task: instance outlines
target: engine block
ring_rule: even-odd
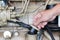
[[[49,5],[53,4],[60,3],[60,1],[58,0],[52,0],[48,2],[48,0],[47,1],[45,0],[36,0],[38,1],[34,0],[10,0],[10,1],[12,4],[12,6],[7,6],[9,5],[5,6],[0,5],[0,27],[1,25],[0,32],[0,40],[39,40],[37,39],[38,35],[37,36],[38,33],[34,35],[32,35],[28,34],[28,32],[29,30],[25,28],[21,27],[17,24],[13,23],[10,23],[6,20],[11,20],[15,22],[18,21],[19,22],[23,22],[27,24],[32,24],[33,18],[36,14],[39,10],[40,11],[45,10],[46,6]],[[59,37],[58,38],[59,40]],[[43,38],[43,40],[44,40],[44,39]],[[57,39],[56,38],[56,40],[57,40]]]

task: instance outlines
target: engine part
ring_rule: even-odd
[[[12,37],[12,33],[9,31],[5,31],[3,34],[4,38],[8,39]]]
[[[37,34],[37,40],[42,40],[43,38],[43,36],[44,30],[40,29],[40,30]]]
[[[4,5],[8,5],[8,0],[3,0],[3,2],[6,4]]]
[[[19,36],[19,32],[15,31],[17,32],[14,32],[14,36]]]
[[[22,29],[19,30],[19,28],[16,28],[15,29],[13,27],[16,27],[12,25],[12,28],[11,29],[9,29],[10,26],[7,27],[6,29],[0,30],[0,32],[4,31],[8,29],[8,30],[13,32],[13,35],[12,37],[11,40],[16,40],[17,39],[17,40],[26,40],[26,38],[27,38],[27,40],[30,40],[29,38],[31,38],[31,40],[37,40],[36,38],[37,37],[36,35],[37,35],[37,31],[38,29],[37,28],[36,29],[33,27],[33,25],[29,25],[29,22],[27,24],[25,23],[26,22],[24,19],[26,19],[25,17],[26,15],[23,15],[26,14],[26,11],[27,11],[27,14],[28,16],[27,17],[28,18],[27,21],[28,21],[33,18],[32,18],[29,19],[29,16],[31,17],[31,16],[34,16],[32,15],[34,13],[35,14],[34,12],[37,11],[35,10],[33,13],[31,12],[29,13],[27,9],[28,8],[29,1],[26,0],[21,0],[21,1],[19,1],[20,3],[24,3],[24,5],[21,7],[21,5],[20,5],[21,8],[20,9],[22,9],[22,10],[19,10],[19,7],[15,8],[15,10],[13,10],[14,9],[14,7],[9,7],[6,9],[2,7],[0,10],[1,11],[1,16],[0,16],[0,19],[1,21],[0,21],[0,26],[2,26],[3,24],[6,25],[7,23],[14,23],[14,24],[18,24],[19,25],[19,27],[23,27],[23,28],[26,28],[30,30],[28,31],[27,32],[25,31],[26,29],[25,30]],[[43,5],[41,4],[38,9],[37,8],[35,8],[35,6],[34,6],[35,4],[39,4],[39,3],[35,3],[29,11],[34,9],[37,9],[38,11],[43,9],[44,10],[46,8],[46,6],[49,3],[49,0],[46,2],[46,5],[45,5],[45,3]],[[53,30],[53,31],[56,31],[56,30],[58,31],[58,30],[60,30],[60,28],[49,27],[50,30],[52,31]],[[19,23],[19,21],[16,21],[14,22],[14,20],[13,21],[9,21],[9,20],[16,19],[19,20],[18,18],[20,17],[21,18]],[[41,30],[38,37],[38,40],[41,39],[41,34],[43,34],[41,33],[42,31]],[[20,11],[18,12],[15,11],[16,9]],[[16,2],[17,1],[18,4],[20,4],[18,3],[18,0],[15,1],[14,2]],[[22,16],[24,16],[24,18],[21,18]],[[45,28],[43,30],[48,30]],[[24,21],[22,22],[21,19]],[[15,30],[17,30],[17,32]],[[21,30],[23,30],[22,32]],[[52,38],[54,37],[52,36]],[[20,2],[23,1],[23,2]],[[43,8],[44,5],[44,8]],[[40,9],[41,6],[41,9]],[[35,38],[35,39],[32,39]],[[38,0],[37,1],[38,2]],[[16,5],[18,5],[16,4]],[[31,5],[31,4],[29,6]],[[13,6],[15,6],[13,5]],[[6,23],[6,22],[8,22]],[[26,36],[27,35],[27,37]],[[49,35],[51,37],[51,36]],[[41,0],[42,1],[42,0]],[[33,3],[34,3],[34,2]],[[14,4],[14,3],[13,3]],[[37,5],[36,5],[37,6]],[[18,9],[17,8],[18,8]],[[22,15],[21,14],[22,14]],[[30,15],[31,15],[31,16]],[[7,20],[8,20],[8,21]],[[31,22],[31,21],[30,21]],[[5,24],[4,23],[5,23]],[[5,26],[4,26],[5,27]],[[37,30],[36,30],[37,29]],[[19,31],[19,32],[18,32]],[[26,32],[26,33],[25,32]],[[41,34],[40,34],[41,33]],[[28,35],[27,35],[28,34]],[[33,37],[33,38],[32,38]],[[2,40],[3,40],[3,39]]]
[[[6,6],[3,0],[1,0],[0,3],[0,7],[2,7]]]
[[[27,40],[37,40],[37,35],[35,34],[36,35],[27,34]]]
[[[30,1],[29,0],[25,0],[23,6],[22,10],[18,13],[18,12],[13,11],[14,7],[10,7],[4,8],[6,7],[0,7],[1,8],[0,11],[0,20],[1,20],[0,25],[1,27],[4,23],[4,25],[7,25],[7,20],[10,20],[16,18],[14,17],[18,17],[18,18],[22,15],[20,14],[25,15],[26,11],[27,11],[28,5]],[[5,4],[9,3],[7,1],[9,0],[3,0]],[[23,4],[23,1],[22,2]]]

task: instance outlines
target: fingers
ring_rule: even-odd
[[[44,27],[47,23],[48,22],[45,22],[41,23],[37,26],[39,29],[44,28]]]
[[[34,16],[34,22],[35,22],[39,19],[40,19],[41,16],[39,12],[38,14]]]
[[[40,20],[42,16],[41,15],[39,12],[35,17],[33,23],[36,27],[40,22],[42,20]]]
[[[36,27],[39,29],[41,29],[42,25],[41,23]]]

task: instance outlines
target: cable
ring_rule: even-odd
[[[55,38],[54,38],[50,29],[48,26],[46,26],[44,27],[48,30],[47,31],[52,39],[53,40],[55,40]]]
[[[37,34],[37,30],[33,28],[28,24],[26,24],[22,22],[17,22],[16,20],[16,22],[9,20],[7,20],[7,22],[19,24],[20,27],[22,27],[26,28],[30,30],[28,33],[28,34],[32,35]]]
[[[20,27],[28,28],[30,31],[32,27],[29,25],[22,22],[17,22],[16,20],[16,22],[9,20],[7,20],[7,22],[12,23],[18,24]]]
[[[54,32],[59,32],[60,31],[60,27],[49,27],[50,30]],[[45,27],[44,30],[47,30]]]

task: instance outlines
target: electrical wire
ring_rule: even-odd
[[[56,40],[55,39],[49,27],[47,26],[44,27],[48,30],[47,31],[49,34],[52,40]]]

